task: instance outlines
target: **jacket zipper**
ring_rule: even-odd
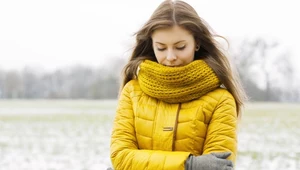
[[[173,135],[172,150],[173,152],[175,149],[175,142],[177,130],[178,124],[178,120],[179,114],[181,107],[181,103],[179,103],[176,115],[174,128]]]

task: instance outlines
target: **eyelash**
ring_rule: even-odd
[[[175,49],[179,50],[184,50],[185,48],[185,46],[181,47]],[[157,48],[158,51],[163,51],[167,48],[161,48],[163,49]]]

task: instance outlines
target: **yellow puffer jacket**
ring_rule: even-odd
[[[228,151],[232,153],[229,159],[235,161],[237,149],[237,136],[236,132],[237,120],[237,115],[235,101],[232,95],[225,89],[219,88],[207,94],[196,100],[190,102],[179,104],[169,104],[151,97],[142,92],[140,88],[137,80],[130,80],[123,89],[120,97],[113,128],[111,142],[111,158],[114,170],[183,170],[185,161],[190,154],[199,155],[215,152],[221,152]]]

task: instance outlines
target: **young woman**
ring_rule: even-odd
[[[136,45],[132,53],[130,60],[124,69],[124,77],[113,127],[111,139],[111,157],[113,168],[117,170],[186,170],[228,170],[233,168],[237,152],[237,123],[245,97],[238,78],[234,76],[228,60],[218,47],[211,32],[191,6],[183,1],[172,1],[168,0],[161,3],[148,21],[136,34]]]

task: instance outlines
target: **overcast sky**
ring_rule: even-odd
[[[93,66],[97,66],[102,65],[113,57],[128,57],[127,51],[133,43],[133,39],[132,34],[140,28],[150,16],[156,7],[160,4],[161,0],[50,0],[0,0],[0,69],[19,69],[25,66],[37,66],[47,70],[51,70],[76,64],[81,64]],[[187,2],[193,6],[201,17],[207,21],[210,25],[218,34],[223,35],[230,40],[256,37],[261,36],[279,41],[283,47],[292,52],[294,64],[300,63],[299,54],[300,27],[299,21],[300,11],[298,8],[297,1],[285,0],[250,0],[246,1],[240,0],[187,0]]]

